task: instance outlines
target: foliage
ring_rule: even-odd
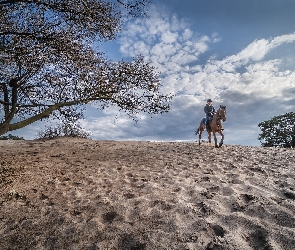
[[[63,123],[55,126],[51,126],[47,127],[42,131],[39,132],[38,135],[37,139],[52,139],[65,136],[79,138],[88,138],[90,137],[90,133],[88,132],[79,125],[80,124],[74,123]]]
[[[259,123],[258,125],[262,131],[262,132],[263,133],[259,134],[258,140],[260,140],[262,146],[267,147],[281,147],[288,148],[292,146],[294,147],[295,131],[295,113],[291,112],[290,112],[283,115],[275,116],[269,120]]]
[[[111,105],[119,106],[120,111],[125,111],[132,119],[136,119],[136,115],[140,112],[156,114],[168,111],[171,97],[160,93],[160,77],[153,67],[140,56],[130,61],[123,61],[114,62],[108,59],[99,49],[100,44],[109,40],[114,40],[119,33],[126,15],[139,16],[146,13],[146,6],[149,0],[130,0],[126,1],[104,0],[76,0],[68,1],[64,0],[56,1],[47,0],[33,1],[21,0],[17,1],[5,0],[0,2],[0,114],[3,114],[3,118],[0,122],[0,135],[26,126],[38,120],[52,117],[59,120],[76,119],[83,117],[83,109],[87,103],[95,103],[99,108],[103,109]]]
[[[13,134],[9,134],[5,136],[0,136],[0,140],[24,140],[24,138],[22,137],[11,135]]]

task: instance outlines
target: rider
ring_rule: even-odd
[[[208,98],[207,103],[204,108],[204,111],[206,115],[206,129],[209,130],[210,128],[209,121],[213,119],[213,116],[215,112],[215,109],[212,104],[212,101],[213,100],[209,99]]]

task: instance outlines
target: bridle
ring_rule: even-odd
[[[226,120],[225,113],[226,115],[226,111],[224,107],[220,107],[217,111],[217,120],[221,120],[221,118],[224,122]],[[221,114],[222,109],[224,112]]]

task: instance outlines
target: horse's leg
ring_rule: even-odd
[[[219,142],[219,147],[221,147],[223,145],[224,135],[221,130],[219,133],[221,136],[222,137],[220,143]]]
[[[199,146],[201,143],[201,139],[202,133],[202,129],[200,129],[199,132]]]
[[[218,148],[217,141],[216,132],[213,132],[214,139],[215,143],[215,148]]]
[[[211,145],[211,132],[213,132],[212,129],[211,125],[212,127],[212,121],[210,121],[209,124],[210,127],[208,131],[208,141]]]

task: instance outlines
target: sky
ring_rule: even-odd
[[[227,111],[227,119],[223,124],[225,137],[224,144],[230,144],[252,146],[259,146],[261,142],[257,138],[261,132],[258,123],[295,110],[295,0],[158,0],[154,0],[153,4],[149,6],[149,17],[145,19],[133,19],[126,22],[122,32],[116,41],[103,44],[101,48],[109,58],[115,60],[126,59],[141,54],[161,73],[162,93],[172,93],[174,97],[171,104],[171,110],[167,113],[151,117],[147,114],[140,114],[137,122],[129,119],[127,115],[119,112],[118,108],[112,107],[100,112],[95,106],[88,106],[85,115],[85,119],[80,124],[92,133],[91,138],[99,140],[179,141],[192,142],[198,139],[194,134],[201,120],[205,115],[203,110],[207,99],[212,98],[215,109],[222,105],[226,105]],[[42,122],[37,122],[12,134],[22,136],[26,139],[33,139],[42,126]],[[203,138],[207,139],[207,133],[203,133]]]

